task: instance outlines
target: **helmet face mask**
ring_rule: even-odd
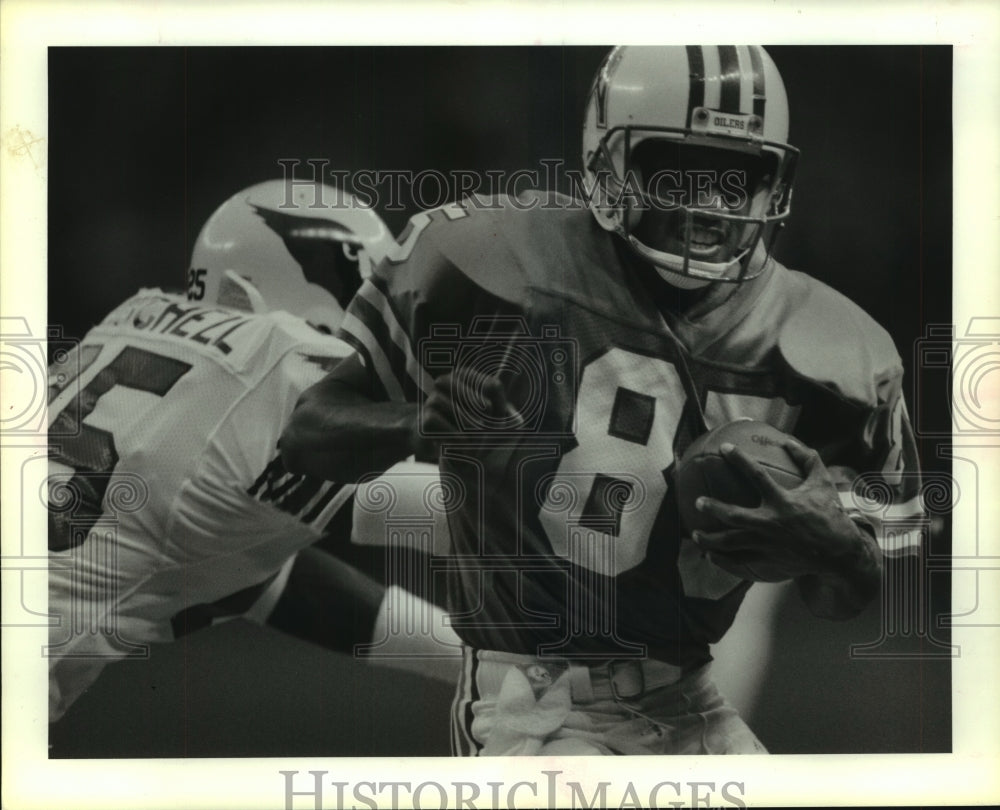
[[[321,332],[336,333],[348,304],[362,282],[395,243],[380,217],[348,193],[321,183],[290,182],[275,180],[249,187],[231,197],[214,212],[200,232],[192,254],[191,273],[200,282],[188,292],[191,299],[248,311],[260,311],[261,299],[268,310],[283,310],[305,319]]]
[[[609,54],[594,80],[584,125],[584,152],[588,202],[600,226],[621,236],[635,255],[653,266],[665,280],[680,287],[695,287],[718,281],[740,283],[763,273],[778,229],[788,215],[797,150],[784,142],[787,135],[787,100],[777,70],[762,48],[698,47],[616,48]],[[716,54],[713,75],[710,54]]]

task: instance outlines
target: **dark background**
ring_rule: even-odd
[[[580,125],[590,78],[608,48],[603,47],[51,48],[49,52],[49,321],[77,338],[140,286],[182,287],[194,238],[214,207],[246,185],[281,176],[278,159],[327,159],[335,169],[468,170],[539,168],[541,159],[561,159],[571,169],[579,166]],[[947,414],[944,390],[921,385],[913,363],[915,342],[929,325],[951,322],[951,49],[947,47],[768,47],[785,80],[791,109],[791,143],[802,150],[790,222],[776,251],[783,263],[814,275],[852,298],[890,331],[906,366],[908,406],[936,425]],[[52,733],[68,756],[447,753],[447,691],[415,679],[357,677],[350,661],[236,622],[156,652],[152,664],[116,664]],[[749,721],[772,752],[950,751],[950,675],[948,659],[851,660],[848,646],[879,639],[884,612],[878,604],[854,621],[833,625],[812,618],[791,598],[775,624],[774,660]],[[927,606],[928,615],[948,609],[947,577],[938,577]],[[404,196],[401,211],[379,211],[395,233],[417,208]],[[943,469],[930,440],[920,445],[925,470]],[[896,642],[906,654],[936,647],[911,635]],[[931,540],[936,553],[948,550],[947,521]]]

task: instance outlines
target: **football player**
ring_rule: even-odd
[[[589,97],[583,131],[586,207],[553,193],[532,192],[515,199],[470,199],[415,216],[398,246],[356,295],[341,330],[357,351],[302,396],[279,443],[288,469],[318,475],[368,472],[415,451],[439,453],[440,470],[464,483],[449,515],[454,557],[449,580],[449,612],[467,650],[453,713],[454,749],[461,754],[758,753],[766,749],[711,683],[709,647],[727,632],[751,583],[726,570],[726,561],[764,555],[793,579],[811,612],[830,619],[856,615],[879,591],[882,562],[878,522],[853,508],[830,469],[880,474],[903,510],[916,508],[915,449],[901,392],[902,365],[889,335],[857,306],[820,282],[780,265],[771,252],[776,231],[789,214],[797,150],[788,144],[789,114],[784,84],[770,56],[760,47],[615,47],[600,66]],[[763,420],[789,434],[787,449],[803,470],[804,483],[784,492],[741,449],[724,447],[726,457],[763,496],[760,508],[743,508],[705,497],[699,505],[726,528],[689,537],[679,520],[671,479],[674,462],[697,435],[742,416]]]
[[[324,185],[268,181],[243,190],[224,203],[203,227],[194,248],[186,296],[146,288],[123,303],[88,333],[74,352],[50,368],[50,437],[54,447],[49,476],[50,611],[60,619],[50,632],[50,720],[55,722],[110,662],[131,655],[143,657],[149,643],[166,642],[225,618],[241,615],[262,621],[274,610],[274,625],[342,650],[384,637],[387,605],[401,610],[401,596],[329,554],[307,548],[329,530],[340,512],[342,542],[348,541],[353,486],[287,473],[275,449],[279,432],[299,395],[351,351],[332,335],[360,284],[393,241],[379,216],[339,189]],[[277,601],[289,577],[299,585]]]

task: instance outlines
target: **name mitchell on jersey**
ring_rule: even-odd
[[[224,354],[229,354],[233,348],[223,340],[252,319],[248,316],[234,313],[230,310],[199,306],[182,306],[168,296],[160,294],[151,294],[141,298],[134,298],[107,317],[103,326],[128,326],[140,331],[155,332],[174,335],[216,348]],[[198,331],[186,331],[182,327],[190,328],[197,326]]]

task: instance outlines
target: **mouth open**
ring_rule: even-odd
[[[689,247],[690,255],[698,257],[708,256],[716,252],[725,241],[726,235],[724,230],[716,223],[708,224],[696,221],[691,224]]]

